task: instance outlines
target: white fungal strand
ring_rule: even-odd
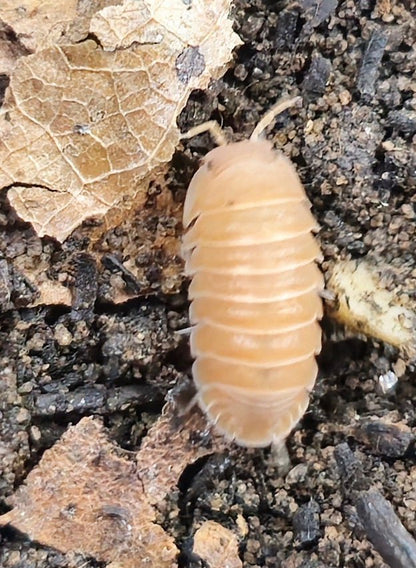
[[[321,349],[321,332],[318,321],[322,316],[322,302],[319,295],[324,285],[322,275],[315,262],[321,258],[320,250],[311,232],[317,230],[317,224],[310,211],[310,205],[293,165],[284,157],[274,151],[267,141],[245,141],[220,147],[208,153],[190,185],[184,206],[184,226],[188,229],[183,238],[183,252],[186,272],[193,277],[190,287],[191,352],[195,359],[193,374],[198,393],[199,405],[218,430],[241,445],[249,447],[262,447],[279,442],[287,436],[306,410],[317,373],[315,356]]]

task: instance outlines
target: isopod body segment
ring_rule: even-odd
[[[183,223],[185,230],[182,247],[186,273],[193,278],[189,287],[191,332],[190,341],[192,355],[195,359],[192,369],[199,405],[219,431],[242,446],[262,447],[283,441],[305,412],[317,374],[316,355],[321,349],[321,331],[318,321],[322,315],[320,292],[323,288],[323,277],[315,261],[320,258],[320,250],[312,232],[317,229],[317,224],[310,211],[310,204],[294,167],[288,159],[273,149],[271,143],[264,140],[247,140],[218,147],[207,154],[190,184],[184,206]]]

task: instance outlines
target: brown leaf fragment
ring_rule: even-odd
[[[222,436],[210,436],[209,427],[204,416],[197,410],[191,411],[184,417],[178,417],[175,413],[174,406],[168,403],[163,414],[150,430],[143,442],[140,450],[137,455],[138,471],[143,484],[147,499],[154,505],[160,505],[176,485],[181,474],[187,465],[196,461],[202,457],[217,452],[222,451],[229,446]],[[202,444],[200,440],[204,440],[208,443]]]
[[[96,13],[91,20],[90,26],[90,30],[99,40],[105,49],[112,50],[119,48],[127,48],[136,42],[154,44],[160,43],[163,38],[157,23],[152,20],[151,14],[146,2],[138,2],[135,0],[128,0],[117,6],[109,6]],[[142,32],[145,27],[145,33]]]
[[[238,554],[238,540],[236,536],[233,532],[214,521],[205,521],[202,525],[196,532],[194,536],[194,543],[193,552],[201,558],[211,568],[242,568],[243,564]]]
[[[20,487],[12,499],[13,509],[0,518],[0,524],[12,524],[21,531],[27,533],[31,539],[64,552],[77,551],[105,562],[112,562],[120,568],[134,568],[141,567],[168,568],[176,566],[177,549],[172,538],[158,525],[154,523],[155,515],[154,510],[144,496],[141,482],[134,463],[126,458],[120,450],[110,443],[100,422],[92,418],[85,418],[69,429],[53,447],[45,452],[39,464],[28,476],[24,485]]]
[[[124,193],[136,196],[139,206],[145,195],[137,186],[147,173],[159,163],[169,159],[178,140],[177,130],[166,131],[166,127],[175,111],[174,93],[164,83],[165,77],[174,81],[174,73],[163,60],[163,54],[150,47],[145,51],[138,49],[129,52],[103,53],[92,40],[78,45],[61,48],[55,47],[20,60],[6,96],[5,111],[0,118],[0,130],[4,133],[0,145],[0,186],[19,181],[39,187],[13,187],[8,194],[10,202],[22,218],[33,223],[39,235],[49,234],[62,241],[83,219],[96,215],[104,215],[110,207],[120,202]],[[154,71],[154,91],[149,93],[146,69],[151,65]],[[85,131],[80,132],[80,125],[85,125]]]
[[[174,0],[166,0],[162,2],[155,0],[125,0],[120,6],[110,6],[101,10],[91,19],[90,32],[95,34],[105,48],[110,50],[129,47],[134,43],[151,44],[170,43],[174,48],[189,46],[200,46],[201,52],[207,56],[211,53],[214,61],[218,61],[213,49],[229,51],[227,45],[230,41],[240,43],[232,28],[232,23],[228,16],[231,4],[229,0],[194,0],[190,2],[178,2]],[[224,37],[226,42],[222,45],[213,43],[213,39],[220,36]]]
[[[17,38],[26,49],[33,52],[37,50],[39,46],[50,45],[59,41],[66,30],[77,14],[77,8],[78,0],[65,0],[65,2],[58,2],[55,0],[2,0],[0,7],[0,19],[5,23],[12,28]]]
[[[0,188],[15,184],[7,194],[19,217],[31,222],[40,236],[47,234],[62,241],[87,217],[103,217],[111,210],[128,209],[133,204],[139,208],[143,203],[149,183],[170,159],[180,138],[175,119],[184,106],[192,89],[207,87],[210,78],[220,76],[239,40],[228,19],[229,0],[195,1],[189,6],[175,2],[175,9],[170,11],[171,2],[163,3],[147,0],[137,0],[101,10],[91,22],[91,30],[109,51],[105,51],[92,40],[73,45],[56,45],[19,59],[8,88],[0,117]],[[136,22],[133,35],[120,24],[127,18],[128,23]],[[152,18],[138,27],[137,22],[146,10]],[[187,74],[183,68],[183,61],[192,62]],[[158,30],[158,43],[152,35],[154,28]]]
[[[0,5],[0,73],[12,74],[17,59],[57,44],[66,45],[87,39],[91,19],[97,11],[108,6],[120,3],[123,0],[66,0],[62,3],[51,0],[23,0],[18,2],[14,0],[3,0]]]
[[[52,191],[44,187],[35,187],[15,186],[8,191],[8,197],[11,204],[21,218],[28,222],[30,222],[39,236],[45,236],[47,226],[49,234],[58,234],[63,230],[67,231],[66,227],[74,229],[78,224],[78,220],[84,217],[85,213],[85,207],[94,207],[94,202],[86,197],[84,204],[76,200],[71,194]]]
[[[63,45],[72,43],[76,43],[85,39],[89,32],[90,21],[96,12],[110,5],[118,4],[122,0],[66,0],[62,2],[51,0],[3,0],[0,5],[0,43],[2,26],[8,27],[10,37],[14,38],[10,46],[16,56],[23,56],[57,44]],[[1,46],[0,48],[0,64],[1,62]]]
[[[89,30],[91,19],[98,11],[106,7],[122,3],[122,0],[77,0],[77,15],[71,23],[59,42],[61,44],[77,43],[86,39],[89,33]]]
[[[64,552],[79,552],[105,562],[112,562],[112,568],[167,568],[176,566],[177,549],[172,538],[155,522],[156,508],[161,509],[167,496],[177,485],[180,476],[186,466],[203,456],[228,447],[222,436],[211,438],[205,418],[199,411],[189,412],[186,417],[177,417],[173,404],[169,403],[144,440],[141,449],[136,455],[136,463],[126,458],[123,452],[109,441],[100,421],[92,418],[84,418],[75,426],[71,427],[53,447],[45,452],[38,466],[30,472],[26,480],[11,499],[12,510],[0,517],[0,525],[11,524],[34,540]]]
[[[233,31],[232,22],[229,18],[231,0],[194,0],[190,3],[173,0],[162,2],[155,0],[125,0],[121,5],[104,8],[91,19],[90,32],[96,36],[105,49],[112,50],[129,47],[135,44],[155,44],[169,46],[174,67],[185,58],[190,64],[191,70],[188,81],[179,78],[185,84],[189,83],[191,89],[204,88],[202,84],[206,86],[208,78],[218,78],[225,71],[225,64],[229,61],[232,49],[242,42]],[[177,69],[180,76],[181,71]]]

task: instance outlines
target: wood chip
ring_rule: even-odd
[[[336,294],[337,300],[333,306],[329,306],[330,315],[340,322],[355,331],[373,338],[378,339],[397,347],[412,359],[416,353],[416,344],[414,336],[414,329],[416,321],[416,311],[414,303],[404,293],[400,296],[395,288],[388,289],[382,280],[388,272],[388,266],[375,265],[364,260],[356,261],[338,261],[332,271],[328,284],[328,289]]]

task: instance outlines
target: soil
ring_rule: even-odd
[[[415,293],[416,259],[415,221],[416,185],[416,14],[414,1],[375,0],[302,0],[298,2],[238,0],[233,10],[235,29],[244,41],[226,75],[203,92],[194,92],[178,121],[183,132],[209,119],[218,120],[231,140],[247,138],[260,118],[281,95],[302,95],[304,105],[281,114],[267,134],[297,167],[321,227],[318,237],[324,254],[323,270],[326,276],[339,258],[366,258],[386,265],[412,297]],[[168,184],[172,206],[167,214],[154,204],[160,189],[150,188],[146,221],[134,223],[134,217],[104,236],[91,253],[87,225],[74,233],[62,246],[49,238],[39,239],[30,226],[18,220],[2,195],[0,219],[0,354],[2,374],[0,385],[0,512],[8,511],[7,499],[68,426],[86,415],[102,415],[115,443],[134,451],[161,411],[167,391],[191,375],[187,338],[174,332],[187,326],[186,280],[182,277],[180,259],[173,253],[136,252],[135,263],[143,272],[139,283],[123,265],[126,240],[138,243],[156,233],[175,239],[181,235],[179,216],[187,185],[201,158],[215,144],[206,133],[186,142],[175,153]],[[214,520],[229,528],[241,527],[240,555],[244,567],[325,568],[381,568],[387,566],[370,542],[355,510],[355,492],[375,488],[389,501],[409,533],[416,538],[415,365],[396,350],[367,338],[350,337],[326,317],[319,377],[306,415],[287,441],[290,463],[283,470],[273,450],[247,450],[230,445],[229,452],[204,458],[183,472],[163,523],[181,549],[180,566],[189,568],[203,565],[192,553],[192,535],[203,520]],[[9,568],[99,567],[97,561],[66,556],[33,543],[9,528],[0,532],[0,567]],[[49,271],[72,289],[73,306],[31,306],[38,293],[19,269],[41,259]],[[119,285],[145,291],[125,303],[113,303],[111,289]],[[391,370],[400,378],[395,389],[383,393],[378,379]],[[343,467],[349,450],[361,472]]]

